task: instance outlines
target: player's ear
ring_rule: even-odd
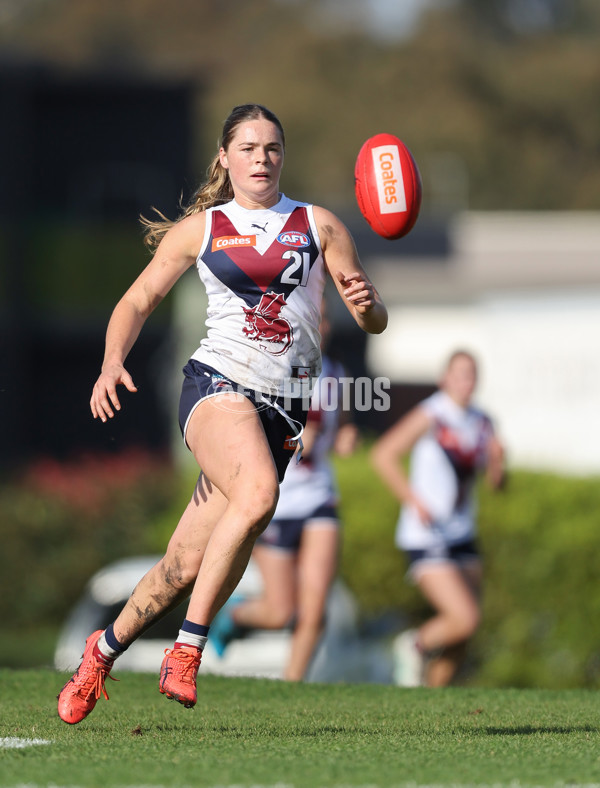
[[[222,147],[219,150],[219,158],[221,165],[224,169],[228,169],[228,165],[227,156],[226,150]]]

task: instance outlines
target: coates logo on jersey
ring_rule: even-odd
[[[277,237],[277,241],[281,244],[289,247],[298,248],[306,247],[310,245],[310,239],[306,234],[294,231],[286,231],[281,233]]]
[[[222,236],[213,239],[211,250],[213,252],[230,248],[256,246],[256,235],[251,235],[247,236]]]
[[[286,304],[283,294],[277,294],[271,291],[262,295],[260,301],[255,307],[249,308],[244,307],[245,317],[247,326],[242,330],[249,339],[259,342],[261,348],[274,355],[280,355],[286,352],[293,341],[293,332],[291,324],[280,315],[281,310]]]

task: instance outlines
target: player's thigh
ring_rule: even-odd
[[[477,598],[458,565],[449,561],[432,563],[420,569],[416,575],[416,583],[427,600],[437,612],[457,617],[472,616],[477,618],[479,606]]]
[[[340,537],[339,528],[336,521],[323,521],[312,527],[308,524],[303,531],[298,558],[298,602],[299,614],[309,615],[320,617],[324,609],[330,587],[336,575],[338,561]]]
[[[261,422],[255,407],[248,398],[234,394],[223,394],[203,401],[197,407],[191,417],[186,432],[187,443],[207,478],[221,491],[228,501],[236,499],[241,501],[255,499],[260,495],[274,496],[275,502],[278,494],[278,479],[273,457]]]

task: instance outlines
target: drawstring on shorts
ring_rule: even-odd
[[[261,401],[268,406],[273,408],[283,417],[290,427],[296,434],[292,436],[292,440],[296,440],[298,447],[296,454],[296,463],[299,463],[302,455],[303,448],[302,435],[304,431],[304,426],[298,421],[291,418],[284,408],[281,407],[278,402],[271,400],[261,392],[260,397]]]

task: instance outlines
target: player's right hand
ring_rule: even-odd
[[[413,496],[411,502],[412,507],[414,508],[422,524],[426,527],[431,527],[433,522],[433,518],[427,507],[422,503],[422,501],[415,496]]]
[[[102,422],[106,422],[108,418],[114,418],[114,410],[119,411],[121,407],[116,388],[120,384],[124,385],[128,391],[133,392],[138,391],[132,378],[122,364],[113,364],[103,369],[94,386],[90,404],[91,410],[94,418],[100,418]]]

